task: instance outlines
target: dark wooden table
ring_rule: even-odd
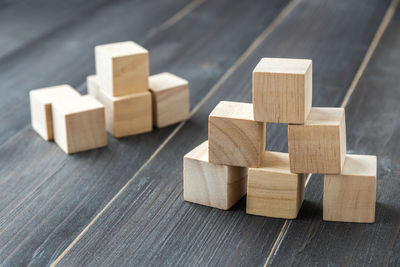
[[[175,266],[346,265],[363,266],[400,265],[400,11],[397,0],[252,0],[166,0],[162,1],[84,0],[65,1],[45,0],[4,1],[0,5],[0,263],[5,266],[41,266],[56,263],[61,266],[99,265],[128,266]],[[207,138],[207,121],[209,113],[220,100],[251,102],[251,73],[260,57],[282,57],[311,58],[313,62],[313,106],[342,106],[346,108],[347,137],[348,152],[378,155],[378,174],[376,224],[335,223],[322,221],[323,176],[313,174],[307,182],[305,200],[297,220],[272,219],[245,214],[245,198],[229,212],[184,202],[182,194],[182,158],[187,152]],[[32,89],[67,83],[86,93],[85,77],[94,73],[94,45],[124,40],[134,40],[150,50],[151,74],[168,71],[190,80],[192,116],[189,121],[145,134],[121,139],[108,138],[109,147],[67,156],[55,144],[44,141],[31,129],[28,92]],[[287,126],[267,124],[267,150],[287,151]]]

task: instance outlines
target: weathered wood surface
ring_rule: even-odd
[[[108,148],[67,156],[54,144],[45,142],[30,128],[28,97],[27,93],[30,89],[62,83],[69,83],[84,92],[85,76],[94,72],[93,48],[96,44],[129,39],[136,41],[150,50],[151,72],[170,71],[190,80],[191,106],[195,106],[250,45],[268,26],[288,1],[256,1],[249,7],[246,1],[235,1],[234,6],[230,0],[218,1],[173,1],[120,1],[88,16],[79,23],[71,25],[46,37],[43,41],[0,61],[1,94],[8,96],[0,101],[0,175],[0,261],[5,265],[44,265],[54,261],[92,219],[117,193],[173,130],[173,126],[147,134],[117,140],[109,137]],[[198,4],[189,14],[181,17],[179,10]],[[167,22],[174,17],[174,23]]]
[[[304,266],[310,265],[367,266],[400,266],[400,241],[399,237],[400,221],[400,204],[399,200],[400,176],[400,145],[398,141],[400,137],[400,107],[399,103],[400,95],[400,8],[396,12],[357,86],[346,108],[348,151],[355,154],[376,154],[378,158],[376,220],[375,224],[358,224],[325,222],[321,221],[322,215],[323,177],[319,176],[312,176],[306,190],[306,201],[300,213],[300,220],[290,222],[278,249],[270,262],[272,266],[285,266],[289,265]]]
[[[251,71],[261,56],[310,58],[314,60],[314,105],[339,106],[357,71],[389,4],[389,1],[370,1],[302,1],[274,30],[261,44],[232,74],[215,92],[151,162],[141,171],[100,215],[61,260],[61,265],[196,265],[263,265],[285,221],[245,215],[243,200],[229,212],[218,210],[183,202],[182,191],[182,156],[207,138],[207,117],[209,113],[220,100],[251,101]],[[287,150],[285,127],[271,126],[269,130],[267,144],[268,149]],[[321,223],[321,218],[316,214],[314,219]],[[337,247],[341,247],[338,241]]]

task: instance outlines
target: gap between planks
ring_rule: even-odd
[[[239,58],[218,81],[205,96],[193,109],[190,114],[191,118],[200,108],[221,86],[233,73],[250,55],[270,34],[283,20],[294,8],[298,4],[300,0],[291,0],[272,22],[267,27],[252,43]],[[139,174],[158,154],[167,144],[180,130],[185,125],[186,121],[182,121],[163,142],[144,164],[142,165],[134,175],[117,193],[106,205],[89,223],[79,234],[57,258],[50,266],[53,267],[57,265],[62,259],[74,246],[98,219],[125,190],[135,179]],[[206,0],[194,0],[175,15],[160,26],[162,27],[171,26],[181,19]],[[79,87],[79,89],[83,89],[83,84]],[[188,9],[188,5],[193,8]],[[177,16],[180,12],[181,16]]]
[[[355,75],[349,88],[348,89],[340,107],[345,108],[348,103],[350,98],[354,91],[372,56],[391,20],[399,3],[400,0],[392,0],[392,1],[385,14],[364,57],[362,62]],[[281,243],[291,223],[291,220],[285,220],[285,222],[281,229],[280,233],[276,239],[264,265],[265,267],[268,266],[273,255],[275,255],[278,250]],[[306,188],[311,178],[312,174],[308,174],[306,179],[305,186]]]

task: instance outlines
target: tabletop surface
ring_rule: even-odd
[[[75,1],[36,0],[14,1],[2,0],[0,7],[0,266],[41,266],[55,264],[62,266],[100,265],[127,266],[238,266],[375,265],[400,265],[400,54],[400,15],[399,0],[253,0],[162,0],[107,0]],[[313,60],[313,106],[346,107],[347,151],[354,154],[378,155],[376,222],[372,224],[336,223],[322,221],[323,176],[319,175],[308,176],[304,203],[296,220],[275,219],[245,214],[245,197],[229,211],[223,211],[183,201],[182,169],[183,155],[207,139],[208,114],[221,100],[251,102],[251,72],[261,57],[307,58]],[[94,45],[127,40],[133,40],[150,51],[150,74],[168,71],[188,80],[190,87],[191,118],[187,121],[145,134],[118,139],[108,136],[108,147],[67,156],[55,143],[45,141],[31,128],[28,90],[68,83],[82,93],[86,93],[86,76],[94,73]],[[287,125],[267,124],[267,150],[287,152]]]

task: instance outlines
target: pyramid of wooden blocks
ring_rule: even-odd
[[[79,98],[80,94],[69,85],[60,85],[58,86],[50,87],[48,88],[38,89],[30,91],[30,100],[31,116],[32,126],[35,131],[46,140],[49,141],[53,140],[53,131],[52,108],[52,102],[58,98],[65,99],[75,98]]]
[[[163,73],[155,75],[149,77],[149,87],[153,97],[153,124],[157,127],[163,127],[185,120],[189,118],[189,89],[187,81],[175,75],[168,73]]]
[[[206,141],[184,156],[184,200],[220,209],[227,210],[245,195],[246,191],[247,172],[247,168],[218,165],[209,162],[208,157],[208,142]]]
[[[279,123],[304,124],[312,105],[312,61],[303,59],[264,58],[263,57],[253,71],[253,95],[254,117],[256,121]]]
[[[252,104],[235,102],[221,101],[214,109],[209,116],[208,134],[209,148],[209,160],[211,163],[243,167],[258,167],[261,161],[261,157],[265,147],[266,125],[262,122],[258,122],[254,121],[253,110]]]
[[[295,174],[290,172],[289,159],[289,155],[286,153],[264,151],[262,162],[260,168],[248,168],[247,204],[246,211],[249,214],[272,217],[292,219],[296,218],[303,201],[304,197],[305,178],[304,174]]]
[[[121,96],[113,96],[109,94],[101,88],[98,77],[94,75],[88,77],[87,80],[88,93],[98,99],[105,106],[106,120],[106,125],[107,131],[115,137],[122,137],[137,134],[148,132],[152,130],[152,119],[151,100],[152,102],[151,94],[148,90],[139,93],[129,94]]]
[[[346,155],[344,166],[340,174],[332,175],[325,175],[324,182],[323,215],[323,219],[329,221],[355,222],[364,223],[373,223],[375,219],[376,185],[376,171],[377,161],[376,156],[356,155]]]
[[[112,96],[120,96],[140,92],[148,91],[149,61],[148,51],[134,42],[128,41],[127,42],[123,42],[101,45],[95,47],[96,71],[103,89],[107,93]]]
[[[291,171],[295,173],[312,173],[335,174],[340,173],[343,166],[346,153],[346,136],[345,113],[343,108],[312,108],[308,117],[304,125],[288,125],[288,146],[289,150]]]

